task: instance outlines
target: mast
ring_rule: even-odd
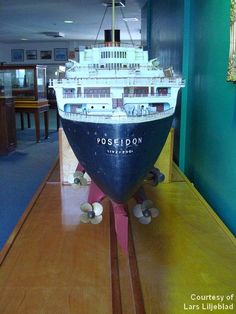
[[[114,48],[115,44],[115,0],[112,0],[112,45]]]

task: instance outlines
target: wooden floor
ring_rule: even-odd
[[[87,225],[79,224],[79,213],[78,209],[80,202],[85,200],[89,189],[85,187],[75,191],[69,186],[60,187],[57,168],[50,177],[28,210],[24,224],[14,232],[15,239],[0,254],[0,307],[0,314],[39,314],[53,313],[58,314],[76,313],[83,314],[97,313],[101,314],[114,313],[113,308],[111,287],[112,281],[110,255],[110,235],[109,202],[104,200],[104,221],[98,225]],[[235,313],[236,304],[235,300],[225,300],[229,295],[236,294],[236,249],[235,240],[225,227],[195,190],[176,170],[172,182],[163,184],[156,188],[147,188],[147,193],[161,210],[160,216],[152,221],[151,225],[141,225],[132,217],[131,224],[146,314],[163,314],[202,313],[211,312],[203,308],[211,303],[216,304],[220,301],[199,301],[191,299],[207,296],[224,296],[224,301],[220,304],[230,305],[234,302],[234,310],[220,311],[224,313]],[[136,313],[127,258],[119,249],[118,255],[122,309],[125,314]],[[195,305],[195,310],[189,307]]]

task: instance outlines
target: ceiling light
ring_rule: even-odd
[[[64,20],[64,23],[67,24],[73,24],[75,22],[72,20]]]
[[[56,32],[47,31],[39,33],[45,35],[49,37],[59,38],[63,37],[62,38],[66,36],[62,33],[60,32]]]
[[[120,0],[122,1],[115,0],[115,7],[125,7],[125,0]],[[112,7],[112,0],[105,0],[100,2],[102,2],[102,6],[103,5],[107,7]]]
[[[29,39],[23,38],[20,39],[23,41],[27,41]]]
[[[128,22],[137,22],[138,20],[138,18],[134,17],[127,17],[122,19],[125,21]]]

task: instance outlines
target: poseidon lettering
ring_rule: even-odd
[[[142,143],[142,137],[136,137],[131,139],[129,138],[114,138],[116,139],[108,138],[97,138],[96,140],[97,144],[112,146],[121,147],[127,147],[131,145],[138,145]]]

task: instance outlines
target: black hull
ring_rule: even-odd
[[[163,147],[172,124],[173,116],[157,120],[138,123],[126,123],[120,124],[116,123],[112,124],[84,122],[73,121],[62,118],[62,124],[70,144],[76,156],[81,164],[100,189],[114,201],[118,203],[125,203],[138,189],[146,175],[153,166]]]

